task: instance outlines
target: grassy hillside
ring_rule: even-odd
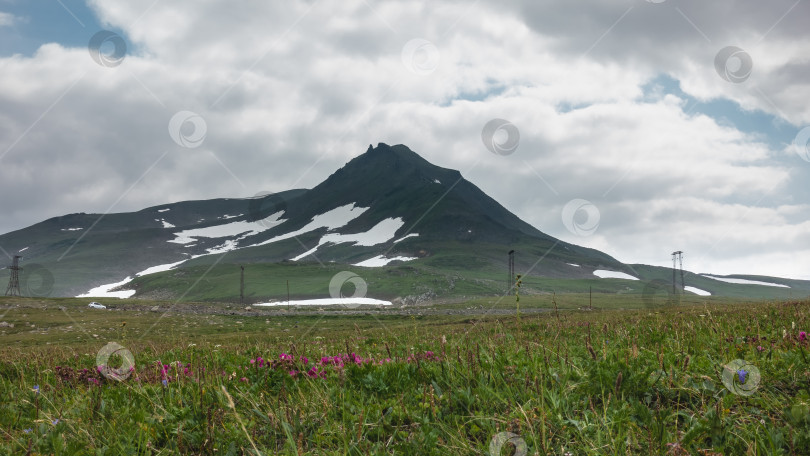
[[[286,300],[288,283],[291,299],[329,298],[329,285],[333,276],[341,271],[348,270],[360,276],[368,285],[367,296],[380,299],[408,298],[421,301],[437,299],[467,299],[477,296],[500,296],[507,290],[506,257],[501,264],[492,259],[503,248],[491,245],[478,245],[475,250],[482,255],[469,256],[469,247],[462,243],[450,243],[437,254],[418,260],[377,268],[367,268],[329,262],[329,256],[319,257],[321,264],[310,261],[274,263],[250,263],[250,251],[234,251],[221,256],[205,257],[190,261],[178,269],[141,277],[122,288],[137,290],[136,297],[198,301],[238,302],[240,274],[238,259],[245,260],[245,302],[259,302],[271,300]],[[532,272],[523,278],[522,291],[523,295],[594,292],[633,296],[650,301],[671,299],[671,269],[637,265],[617,269],[640,276],[642,280],[600,279],[590,273],[595,269],[603,267],[597,259],[590,264],[584,262],[578,267],[568,265],[566,256],[531,255],[531,247],[525,247],[517,257],[516,268],[518,273]],[[688,273],[685,278],[687,285],[711,292],[713,296],[723,296],[741,299],[790,299],[810,296],[810,281],[790,281],[792,288],[731,284]],[[407,239],[392,254],[408,255],[409,249]],[[675,295],[674,300],[688,300],[696,294]],[[354,290],[346,288],[343,293],[350,296]]]

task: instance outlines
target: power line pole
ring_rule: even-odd
[[[509,275],[507,285],[507,289],[509,293],[515,284],[515,271],[514,260],[515,250],[510,250],[508,253],[508,269],[509,269],[508,273]]]
[[[678,263],[680,263],[681,287],[682,290],[685,290],[684,276],[682,262],[682,251],[676,251],[671,254],[672,255],[673,269],[673,277],[672,281],[673,287],[673,294],[677,294],[677,284],[676,275],[678,267]]]
[[[24,268],[19,267],[19,259],[23,257],[16,255],[13,258],[13,263],[9,268],[11,272],[9,283],[6,290],[5,295],[8,296],[20,296],[19,275],[19,271]]]
[[[240,280],[240,305],[245,303],[244,302],[244,269],[245,269],[243,265],[240,266],[241,271]]]

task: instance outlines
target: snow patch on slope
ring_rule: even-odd
[[[742,284],[757,285],[766,286],[787,288],[791,288],[790,286],[782,284],[744,279],[719,277],[703,274],[704,277],[719,281],[735,284]]]
[[[167,242],[182,244],[187,244],[197,241],[197,237],[214,238],[232,237],[241,235],[238,240],[251,235],[257,234],[268,228],[266,225],[272,225],[281,222],[280,218],[283,214],[283,210],[269,216],[261,221],[253,222],[243,221],[239,221],[218,225],[208,227],[185,230],[175,233],[175,238]]]
[[[330,233],[322,236],[317,246],[300,255],[291,260],[297,261],[315,252],[321,246],[328,243],[336,244],[343,243],[353,243],[358,246],[374,246],[388,241],[394,237],[397,230],[403,226],[404,222],[400,217],[384,219],[366,232],[346,234],[334,233]]]
[[[389,263],[393,261],[407,261],[416,260],[418,257],[411,257],[399,256],[391,258],[384,258],[383,255],[379,255],[372,258],[363,261],[359,263],[354,264],[354,266],[369,267],[378,267],[385,266]]]
[[[136,290],[109,291],[112,289],[123,285],[133,280],[130,276],[119,282],[99,286],[94,288],[83,294],[76,296],[77,298],[92,297],[115,297],[123,299],[128,298],[135,294]]]
[[[696,288],[696,287],[689,286],[685,286],[684,288],[685,290],[701,296],[710,296],[711,294],[710,292]]]
[[[123,299],[128,298],[135,294],[136,290],[109,291],[115,288],[122,286],[132,281],[133,277],[127,276],[125,279],[119,282],[109,284],[101,285],[92,289],[85,293],[77,296],[78,298],[89,297],[115,297]],[[185,260],[173,263],[153,266],[135,274],[136,277],[138,277],[154,273],[170,270],[182,263],[186,261]]]
[[[187,260],[182,260],[178,262],[160,265],[150,267],[136,274],[138,277],[154,273],[166,271],[170,270],[179,265],[185,262]]]
[[[417,233],[410,233],[392,242],[396,243],[400,242],[410,237],[416,237],[420,235]]]
[[[354,203],[342,206],[313,217],[312,221],[300,229],[271,238],[255,245],[259,246],[292,238],[305,233],[321,228],[327,228],[329,231],[342,227],[365,212],[368,208],[357,207]]]
[[[639,280],[639,279],[631,275],[622,272],[606,270],[595,270],[592,274],[602,278],[614,278],[632,280]]]
[[[322,299],[294,300],[252,304],[251,307],[264,307],[285,306],[289,305],[296,306],[319,305],[341,305],[352,306],[365,304],[366,305],[393,305],[390,301],[381,300],[369,298],[324,298]]]

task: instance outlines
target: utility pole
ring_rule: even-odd
[[[507,292],[511,291],[511,290],[515,283],[515,269],[514,260],[515,250],[510,250],[508,253],[508,269],[509,269],[508,273],[509,275],[507,284],[508,288],[507,287]]]
[[[682,251],[676,251],[671,254],[672,255],[673,269],[673,277],[672,281],[673,287],[673,294],[677,294],[677,287],[676,274],[678,267],[678,262],[680,265],[681,285],[681,289],[685,290],[684,276],[682,262]]]
[[[10,280],[5,293],[6,296],[21,296],[20,292],[19,279],[19,271],[24,268],[19,267],[19,260],[23,257],[16,255],[13,258],[12,264],[9,268],[11,272]]]
[[[240,266],[241,271],[240,280],[240,305],[245,303],[244,302],[244,269],[245,269],[243,265]]]

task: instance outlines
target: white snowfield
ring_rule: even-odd
[[[174,263],[153,266],[135,274],[137,277],[173,269],[189,259],[212,254],[218,254],[250,246],[241,246],[238,242],[249,236],[257,234],[285,222],[282,218],[285,212],[281,211],[269,216],[259,222],[238,221],[202,228],[185,230],[174,233],[175,238],[167,242],[182,244],[186,247],[196,245],[200,238],[215,238],[235,237],[207,250],[203,253]],[[321,237],[317,246],[291,259],[297,261],[313,253],[321,246],[325,244],[353,243],[358,246],[373,246],[387,242],[395,237],[395,233],[405,224],[401,217],[384,219],[366,232],[345,234],[330,232]],[[300,229],[280,235],[251,246],[260,246],[287,239],[321,228],[333,231],[344,226],[365,212],[368,208],[359,207],[352,203],[334,209],[313,217],[312,221]],[[77,297],[111,297],[128,298],[134,294],[136,290],[109,291],[132,281],[133,277],[128,277],[122,281],[96,287]],[[387,258],[380,255],[356,264],[357,266],[372,267],[384,266],[394,260],[407,261],[417,259],[403,256]],[[385,301],[368,300],[367,304],[391,304]],[[418,236],[418,233],[412,233],[395,241],[399,242],[409,237]],[[169,224],[161,219],[155,219],[162,222],[167,229]],[[330,304],[316,299],[317,304]],[[236,216],[224,215],[225,220]],[[333,304],[347,304],[341,301]]]
[[[280,218],[283,214],[283,210],[269,216],[263,220],[255,222],[243,221],[232,222],[208,227],[185,230],[175,233],[175,238],[167,242],[182,244],[187,244],[197,241],[197,237],[216,238],[230,237],[242,235],[237,241],[251,235],[257,234],[273,226],[284,222]]]
[[[710,292],[696,288],[696,287],[689,286],[685,286],[684,288],[685,290],[701,296],[710,296],[711,294]]]
[[[181,260],[181,261],[173,263],[154,266],[146,269],[136,274],[138,277],[154,273],[170,270],[179,265],[185,262],[187,260]]]
[[[312,221],[300,229],[271,238],[255,245],[259,246],[268,244],[295,237],[302,234],[321,228],[326,228],[331,231],[344,226],[349,222],[365,212],[368,208],[357,207],[354,203],[342,206],[313,217]]]
[[[417,259],[416,257],[411,257],[399,256],[391,258],[386,258],[382,255],[376,256],[358,263],[354,264],[354,266],[369,267],[380,267],[385,266],[389,263],[393,261],[409,261]]]
[[[165,209],[160,209],[156,211],[158,212],[165,212],[170,210],[170,208],[163,208]]]
[[[724,282],[736,284],[743,284],[756,285],[776,287],[791,288],[787,285],[779,284],[767,282],[757,281],[744,279],[732,278],[719,277],[703,274],[704,277]]]
[[[601,278],[614,278],[632,280],[639,280],[639,279],[631,275],[622,272],[606,270],[594,270],[593,274]]]
[[[571,263],[565,263],[567,264],[574,267],[581,267],[580,265]]]
[[[83,294],[76,296],[77,298],[92,297],[115,297],[123,299],[128,298],[135,294],[136,290],[110,291],[112,289],[125,284],[133,280],[129,275],[127,278],[119,282],[99,286],[94,288]]]
[[[162,223],[164,229],[165,228],[175,228],[175,225],[171,224],[172,223],[167,222],[163,219],[154,219],[157,221]]]
[[[94,288],[83,294],[76,296],[77,297],[115,297],[123,299],[128,298],[135,294],[137,290],[109,291],[112,289],[126,284],[132,281],[134,279],[130,276],[119,282],[99,286]],[[138,277],[154,273],[170,270],[187,260],[184,260],[174,263],[159,265],[148,268],[140,272],[136,273],[136,277]]]
[[[84,229],[81,227],[77,227],[75,228],[64,228],[60,230],[62,231],[76,231]]]
[[[410,233],[392,242],[397,243],[398,243],[408,238],[413,237],[417,237],[420,235],[417,233]]]
[[[320,241],[315,247],[292,259],[293,261],[297,261],[315,252],[321,246],[328,243],[336,244],[343,243],[353,243],[358,246],[374,246],[388,241],[394,238],[396,231],[404,225],[404,221],[400,218],[388,218],[380,222],[366,232],[349,234],[329,233],[321,237]]]
[[[252,304],[251,307],[261,307],[292,306],[328,305],[342,305],[346,306],[367,305],[393,305],[390,301],[381,300],[369,298],[323,298],[321,299],[295,300],[287,301],[270,302],[266,303]]]

